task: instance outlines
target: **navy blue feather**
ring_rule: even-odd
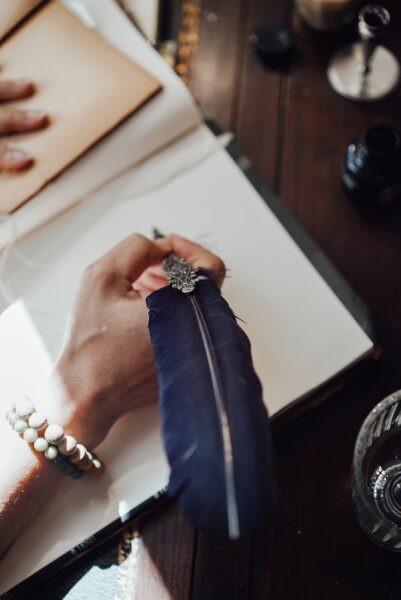
[[[266,520],[275,505],[276,490],[272,472],[271,439],[267,412],[263,402],[261,385],[253,367],[249,340],[237,323],[236,318],[215,284],[208,276],[196,283],[196,291],[187,295],[168,286],[148,296],[149,328],[158,371],[160,390],[160,406],[164,444],[171,469],[168,493],[178,497],[182,511],[197,529],[210,534],[224,535],[233,538],[249,533]]]

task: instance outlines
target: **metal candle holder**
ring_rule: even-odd
[[[384,35],[390,22],[390,13],[384,8],[377,5],[367,5],[360,11],[358,19],[358,30],[360,41],[340,50],[330,62],[327,73],[330,84],[336,92],[345,97],[356,101],[367,102],[378,100],[390,94],[398,85],[400,78],[400,66],[398,60],[388,49],[378,44],[378,40]]]

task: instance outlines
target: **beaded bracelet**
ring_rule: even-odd
[[[74,437],[66,434],[61,426],[54,424],[48,424],[47,418],[41,413],[37,412],[32,402],[27,399],[22,399],[15,404],[12,409],[7,412],[6,419],[16,432],[38,452],[43,454],[47,460],[53,461],[56,466],[66,474],[75,479],[79,478],[84,472],[89,471],[99,474],[103,468],[103,464],[83,445],[78,443]]]

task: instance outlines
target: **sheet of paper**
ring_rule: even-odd
[[[0,0],[0,41],[23,19],[44,0],[11,0]]]
[[[131,13],[139,26],[149,40],[156,40],[160,7],[160,0],[120,0],[120,4],[124,7],[123,8]]]
[[[13,235],[18,239],[80,201],[88,195],[132,166],[138,164],[155,152],[201,124],[202,119],[189,92],[171,69],[143,37],[113,0],[80,0],[90,13],[96,24],[96,30],[110,43],[156,78],[162,85],[163,90],[138,112],[124,122],[124,126],[116,129],[92,148],[58,178],[49,184],[31,200],[13,214]],[[0,249],[6,245],[9,237],[8,228],[0,226]]]
[[[153,226],[196,239],[221,255],[231,272],[222,289],[234,310],[245,322],[244,327],[251,339],[255,364],[264,386],[265,400],[271,414],[275,414],[287,404],[314,388],[362,356],[372,348],[372,343],[312,266],[225,151],[216,149],[213,154],[192,168],[145,194],[141,193],[144,180],[162,164],[160,156],[120,178],[82,204],[20,242],[17,254],[13,253],[4,273],[10,294],[18,297],[0,319],[0,363],[6,375],[0,379],[0,398],[12,398],[18,391],[25,391],[39,404],[51,404],[46,381],[47,375],[62,346],[82,272],[86,266],[117,242],[135,230],[149,235]],[[90,536],[122,512],[163,487],[168,475],[159,435],[157,409],[151,407],[124,420],[111,433],[99,451],[108,466],[109,475],[102,481],[66,482],[61,496],[50,499],[48,505],[23,533],[0,563],[0,590],[5,590]],[[0,455],[5,443],[17,446],[19,442],[9,434],[8,424],[0,419]],[[164,154],[164,168],[177,159],[170,150]],[[0,475],[6,477],[7,465]],[[212,135],[203,130],[202,137]]]

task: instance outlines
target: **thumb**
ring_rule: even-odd
[[[118,275],[131,282],[135,282],[147,268],[162,261],[172,250],[172,243],[167,239],[162,239],[153,241],[140,234],[133,234],[115,246],[98,261],[104,271]]]

